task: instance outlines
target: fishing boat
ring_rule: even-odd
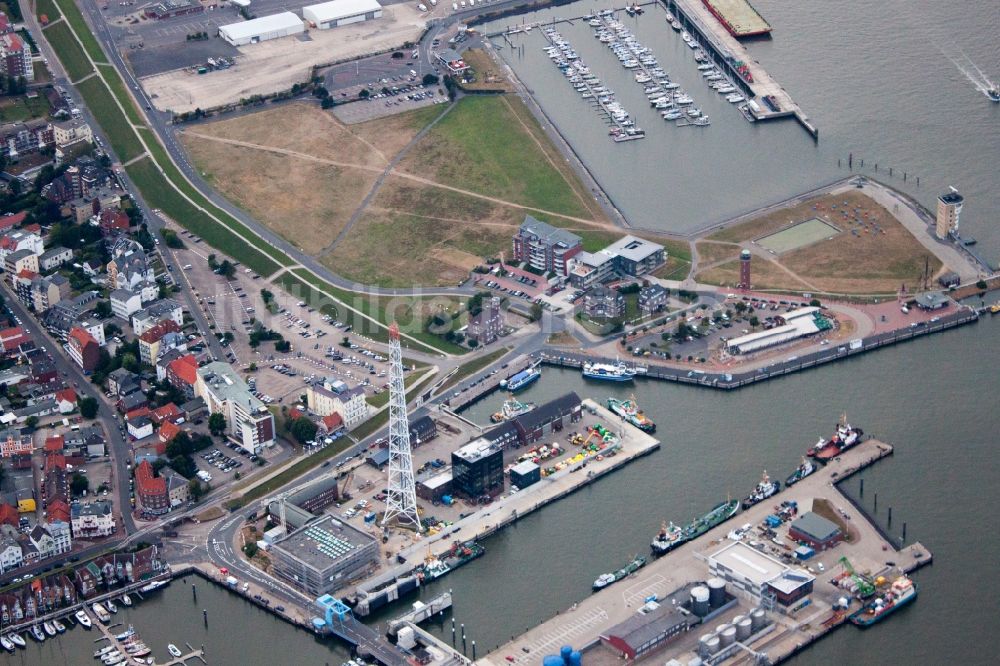
[[[790,487],[807,477],[816,471],[816,466],[804,456],[800,465],[786,480],[786,486]]]
[[[109,612],[115,615],[118,611],[118,609],[111,599],[109,599],[104,602],[104,605]]]
[[[651,543],[651,549],[655,555],[664,555],[685,542],[684,533],[684,529],[671,522],[669,524],[664,522],[661,527],[660,531]]]
[[[7,635],[7,638],[17,647],[22,648],[26,648],[26,642],[23,636],[20,633],[14,632]]]
[[[870,626],[880,621],[890,614],[915,600],[918,592],[918,586],[905,575],[896,579],[887,591],[870,600],[859,610],[850,616],[850,621],[856,625],[864,627]]]
[[[5,650],[12,653],[16,650],[14,643],[5,636],[0,636],[0,646]]]
[[[121,600],[124,606],[128,607],[132,607],[133,603],[129,595],[127,593],[122,595]]]
[[[500,382],[500,387],[508,391],[512,392],[520,390],[526,387],[538,379],[539,379],[541,372],[537,363],[528,368]]]
[[[499,411],[491,415],[490,419],[494,423],[501,423],[509,420],[529,412],[536,408],[536,404],[529,402],[523,403],[516,400],[512,394],[503,404]]]
[[[731,499],[717,505],[705,515],[696,519],[684,528],[684,532],[683,536],[684,540],[689,540],[697,538],[709,530],[721,524],[736,514],[740,508],[740,501]]]
[[[45,639],[45,634],[41,627],[37,624],[30,627],[29,633],[33,638],[39,642],[43,642]]]
[[[52,623],[58,633],[64,633],[67,629],[65,625],[59,620],[52,620]]]
[[[628,400],[620,400],[613,398],[607,399],[607,405],[610,410],[627,422],[645,432],[652,433],[656,431],[656,426],[654,422],[645,415],[638,405],[633,394]]]
[[[49,621],[45,621],[42,625],[43,630],[48,637],[52,637],[56,636],[57,632],[54,625]]]
[[[169,584],[169,581],[165,580],[158,581],[154,581],[140,588],[138,592],[145,594],[152,592],[165,586]]]
[[[619,360],[614,363],[606,363],[586,362],[583,367],[583,377],[591,379],[607,381],[624,382],[631,381],[635,375],[635,370],[629,367],[623,362]]]
[[[92,626],[92,622],[89,616],[86,611],[81,609],[75,613],[75,617],[78,623],[86,629],[90,629]]]
[[[592,587],[594,591],[600,590],[611,584],[627,577],[642,567],[646,564],[646,557],[636,555],[633,560],[623,567],[615,572],[603,574],[595,580]]]
[[[764,470],[761,481],[757,484],[753,491],[744,499],[742,505],[744,510],[749,508],[769,498],[775,494],[780,490],[780,481],[772,481],[766,471]]]
[[[95,603],[90,606],[100,622],[106,624],[110,623],[110,615],[105,609],[101,603]]]
[[[176,658],[181,656],[182,654],[180,650],[176,645],[172,644],[168,644],[167,648],[169,653]]]

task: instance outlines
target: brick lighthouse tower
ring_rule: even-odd
[[[740,255],[740,281],[738,286],[740,289],[749,290],[751,287],[751,252],[747,249],[743,249]]]

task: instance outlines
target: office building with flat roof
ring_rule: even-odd
[[[329,515],[301,527],[274,542],[269,549],[275,573],[314,597],[334,592],[378,562],[379,552],[375,538]]]

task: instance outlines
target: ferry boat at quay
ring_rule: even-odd
[[[517,373],[511,377],[500,381],[500,388],[504,389],[511,392],[517,391],[526,387],[535,381],[540,377],[541,371],[537,363],[522,371]]]
[[[627,366],[623,361],[618,360],[614,363],[585,362],[583,366],[583,377],[591,379],[606,381],[625,382],[632,381],[637,372],[635,368]]]
[[[869,601],[859,610],[852,614],[849,618],[853,624],[864,627],[870,626],[880,621],[893,612],[915,600],[918,590],[916,583],[904,575],[896,579],[885,593],[878,595]]]
[[[632,425],[647,433],[653,433],[656,429],[655,423],[645,415],[643,411],[640,409],[634,396],[630,396],[628,400],[620,400],[613,398],[608,398],[607,403],[608,409]]]

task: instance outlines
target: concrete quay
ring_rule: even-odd
[[[686,584],[711,578],[707,558],[729,542],[727,534],[741,524],[760,525],[776,504],[786,500],[797,501],[800,514],[810,510],[815,499],[823,499],[846,523],[850,539],[801,563],[817,575],[809,604],[792,611],[777,606],[767,613],[772,628],[753,637],[743,649],[713,663],[754,663],[763,656],[763,663],[779,663],[846,621],[848,615],[832,607],[846,593],[830,581],[843,570],[838,560],[845,555],[858,572],[891,578],[900,571],[910,571],[931,562],[931,553],[919,542],[898,551],[875,524],[839,490],[835,484],[894,452],[892,446],[870,438],[835,459],[804,480],[714,528],[695,541],[683,545],[651,563],[632,576],[582,600],[564,612],[502,646],[477,662],[484,666],[539,663],[545,654],[556,654],[566,643],[583,652],[585,664],[596,666],[621,664],[621,655],[601,645],[599,636],[636,613],[650,595],[662,599]],[[724,623],[759,606],[759,601],[730,585],[727,590],[736,596],[738,603],[704,624],[695,626],[664,648],[636,660],[642,663],[662,663],[674,657],[684,663],[695,656],[699,636],[712,630],[706,625]],[[787,554],[795,540],[788,538],[787,523],[779,527],[774,541],[750,534],[749,542],[771,556]],[[683,523],[690,517],[670,516],[668,508],[663,518]]]
[[[698,41],[716,64],[724,69],[735,83],[752,97],[772,96],[780,110],[774,111],[759,101],[759,111],[751,112],[755,119],[760,121],[794,117],[809,133],[813,138],[818,138],[819,130],[810,121],[801,108],[784,88],[757,62],[741,42],[733,36],[700,0],[663,0],[665,6]],[[725,58],[726,54],[746,64],[753,79],[752,83],[746,81],[736,73]]]
[[[450,528],[432,536],[416,539],[397,552],[406,562],[358,584],[357,589],[370,590],[377,589],[386,583],[407,574],[431,552],[437,555],[444,555],[455,540],[465,541],[486,538],[527,515],[656,450],[661,446],[658,440],[628,424],[622,424],[617,432],[620,436],[620,449],[612,456],[603,456],[603,460],[587,458],[563,469],[514,494],[507,493],[492,503],[458,520]],[[567,429],[583,432],[586,426],[598,423],[610,429],[622,420],[591,399],[583,399],[584,417],[580,422]],[[571,454],[575,448],[561,440],[560,444]]]

